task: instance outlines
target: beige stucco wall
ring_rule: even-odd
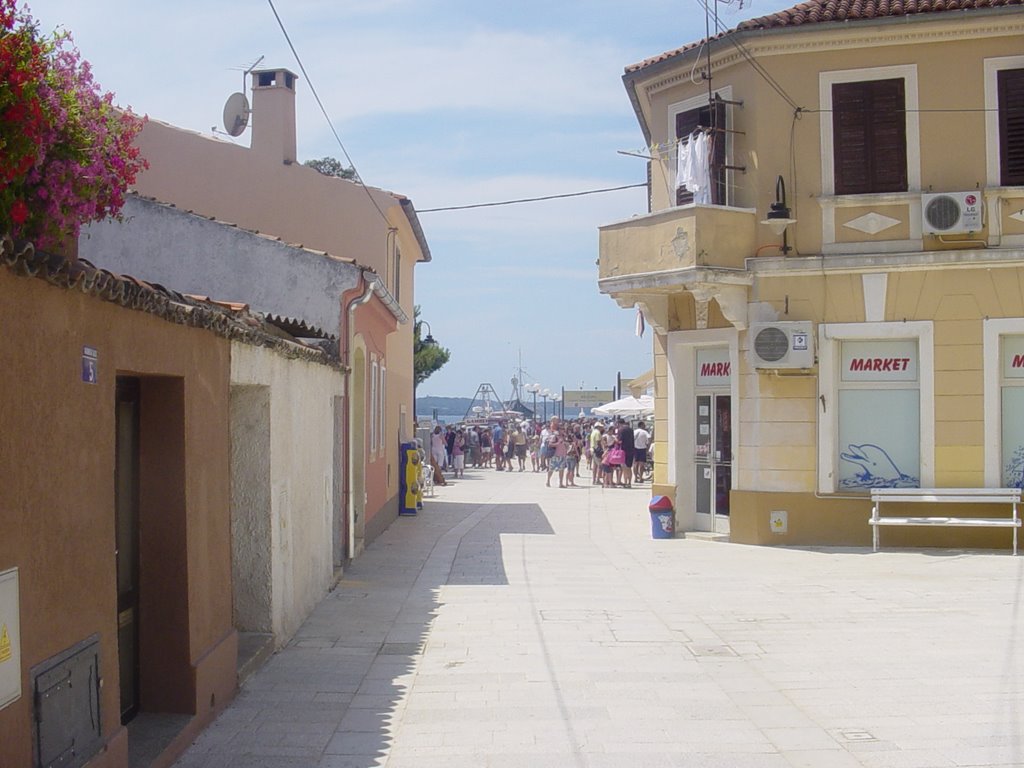
[[[335,406],[340,407],[343,390],[343,375],[336,369],[306,361],[289,359],[268,349],[235,343],[231,347],[231,381],[233,389],[259,386],[269,395],[269,444],[255,444],[256,451],[267,449],[268,457],[260,454],[238,457],[244,463],[268,464],[269,474],[257,490],[247,484],[245,495],[233,494],[233,505],[253,503],[270,514],[249,537],[234,531],[233,557],[243,562],[235,563],[235,572],[259,575],[263,583],[235,587],[264,595],[258,599],[271,598],[271,629],[278,648],[286,642],[333,583],[332,522],[339,499],[335,497]],[[246,509],[233,509],[233,520],[246,518]],[[236,453],[255,447],[236,446]]]
[[[910,192],[973,190],[989,186],[986,171],[986,116],[984,59],[1020,55],[1021,14],[998,18],[981,13],[901,21],[899,28],[859,23],[839,30],[830,25],[814,25],[745,41],[746,46],[801,110],[799,115],[724,41],[714,50],[715,89],[731,88],[729,97],[744,104],[728,108],[734,129],[742,133],[730,134],[730,163],[746,167],[746,173],[734,173],[731,205],[758,210],[760,221],[775,198],[775,178],[781,174],[786,181],[788,202],[798,223],[790,228],[790,242],[801,254],[821,253],[823,241],[823,197],[821,123],[831,120],[831,112],[820,112],[819,73],[885,67],[916,67],[919,111],[911,113],[920,126],[916,135],[908,128],[908,146],[920,147],[920,186],[911,183]],[[862,207],[838,208],[834,225],[836,241],[873,243],[907,239],[910,221],[919,216],[916,193],[904,204],[867,203]],[[640,81],[641,103],[653,144],[673,141],[669,107],[706,94],[706,84],[691,84],[689,78],[657,70]],[[674,171],[674,162],[655,162],[652,166],[652,208],[659,211],[674,204],[672,185],[664,176]],[[844,228],[843,223],[873,210],[898,219],[901,224],[874,235]],[[1008,218],[1019,193],[1002,205],[990,205],[986,215],[999,218],[1004,233],[1021,233],[1022,223]],[[765,226],[758,226],[758,247],[778,240]],[[951,247],[925,236],[926,250]],[[690,73],[692,58],[679,63],[679,72]],[[989,236],[992,222],[987,219],[982,237]]]

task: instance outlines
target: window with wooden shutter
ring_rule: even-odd
[[[999,107],[999,126],[1001,185],[1006,186],[1017,186],[1024,185],[1024,69],[1007,69],[997,72],[997,84]]]
[[[714,106],[706,106],[678,113],[676,117],[676,139],[687,137],[699,128],[726,128],[725,104],[717,100]],[[710,132],[711,147],[712,203],[725,205],[727,200],[726,183],[726,134],[723,129]],[[693,202],[693,193],[680,186],[676,192],[676,205],[686,205]]]
[[[834,165],[835,194],[857,194],[907,191],[906,110],[903,78],[834,84],[832,90]]]

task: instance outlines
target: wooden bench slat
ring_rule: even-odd
[[[921,502],[934,503],[987,503],[1001,503],[1010,504],[1021,501],[1018,497],[1004,496],[941,496],[931,495],[909,496],[896,496],[880,495],[871,497],[874,502],[882,501],[893,503],[917,503]]]
[[[964,527],[1021,527],[1023,522],[1019,519],[1005,518],[963,518],[941,517],[880,517],[876,519],[869,518],[869,524],[876,525],[939,526]]]

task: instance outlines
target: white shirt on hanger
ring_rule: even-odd
[[[693,194],[693,203],[708,204],[712,203],[711,194],[710,161],[708,136],[705,132],[700,131],[684,140],[679,141],[677,156],[677,187],[684,187]]]

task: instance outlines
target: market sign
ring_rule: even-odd
[[[1002,338],[1002,369],[1004,377],[1010,379],[1024,378],[1024,336],[1007,336]]]
[[[842,341],[842,380],[849,382],[893,382],[918,380],[918,348],[917,341],[913,339],[890,340]]]
[[[615,400],[616,399],[614,391],[610,390],[582,390],[578,391],[564,390],[562,394],[562,401],[566,409],[576,409],[580,408],[587,410],[597,407]]]
[[[729,387],[731,380],[731,364],[728,347],[718,348],[699,348],[696,353],[696,386],[701,387]]]

